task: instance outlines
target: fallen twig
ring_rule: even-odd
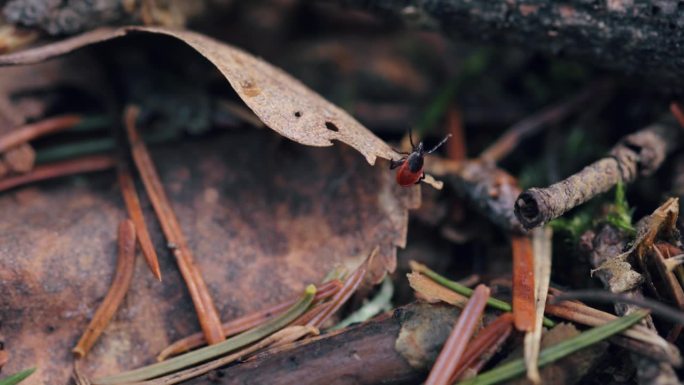
[[[116,272],[110,288],[107,294],[95,313],[85,331],[72,351],[79,358],[84,357],[97,340],[100,335],[104,330],[123,300],[130,286],[134,271],[135,263],[135,251],[136,233],[134,223],[127,219],[120,223],[118,230],[118,255]]]
[[[106,155],[96,155],[94,156],[87,156],[71,160],[57,162],[36,167],[28,173],[4,178],[0,180],[0,192],[30,183],[69,175],[106,170],[112,168],[116,165],[116,158]]]
[[[448,385],[470,340],[475,330],[486,305],[487,300],[490,292],[489,288],[484,285],[480,284],[475,289],[467,304],[464,308],[442,349],[425,382],[426,385]]]
[[[118,170],[118,178],[119,184],[127,210],[129,216],[135,225],[137,232],[137,239],[148,266],[155,277],[161,282],[161,274],[157,255],[149,234],[140,203],[132,177],[127,167],[123,165],[119,165]]]
[[[608,190],[620,182],[627,183],[634,181],[638,176],[648,176],[658,169],[668,154],[678,146],[678,139],[681,129],[670,124],[664,123],[650,126],[642,130],[624,137],[610,152],[607,157],[603,158],[564,180],[545,188],[532,188],[522,192],[515,202],[515,215],[526,229],[538,226],[560,216],[569,210],[599,194]]]
[[[214,344],[223,341],[224,337],[219,316],[211,296],[191,253],[176,216],[167,197],[149,153],[137,130],[135,123],[139,113],[139,108],[130,105],[125,112],[124,121],[133,158],[168,243],[170,245],[195,307],[200,325],[209,344]]]

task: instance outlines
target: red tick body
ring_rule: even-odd
[[[396,179],[397,183],[401,186],[408,187],[412,185],[420,183],[420,181],[424,179],[423,167],[425,154],[429,154],[433,152],[446,142],[451,135],[452,134],[447,135],[444,139],[429,151],[425,151],[423,142],[420,142],[417,146],[413,144],[411,133],[409,132],[410,141],[413,148],[412,153],[401,153],[407,155],[396,161],[391,159],[390,163],[390,169],[399,168],[397,172]]]

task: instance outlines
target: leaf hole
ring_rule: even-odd
[[[294,111],[294,116],[298,118],[300,118],[302,116],[302,112],[300,111],[296,111],[295,113]]]
[[[335,132],[339,132],[339,129],[334,123],[327,121],[326,120],[325,125],[327,129]]]

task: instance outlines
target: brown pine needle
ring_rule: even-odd
[[[118,166],[118,179],[127,211],[137,230],[137,239],[148,266],[153,275],[160,281],[162,280],[157,254],[149,234],[133,179],[128,168],[124,165]]]
[[[134,106],[130,106],[125,109],[124,122],[133,158],[148,195],[155,211],[168,244],[173,245],[172,250],[196,310],[200,325],[209,344],[214,344],[223,341],[224,337],[218,312],[210,295],[208,289],[196,264],[181,229],[180,225],[163,188],[162,184],[152,160],[144,143],[138,132],[135,124],[140,110]]]
[[[25,143],[42,136],[70,128],[82,121],[81,115],[70,114],[61,116],[50,118],[34,123],[15,128],[4,135],[0,136],[0,152],[4,152],[9,149],[17,145]]]
[[[347,277],[342,288],[336,293],[326,306],[307,323],[308,326],[313,326],[318,328],[342,307],[355,292],[366,274],[368,267],[379,251],[379,247],[375,247],[366,259],[358,268]]]
[[[0,192],[31,183],[35,182],[69,175],[106,170],[115,167],[116,161],[114,157],[106,155],[96,155],[92,156],[85,156],[80,158],[64,161],[47,164],[36,167],[28,173],[4,178],[0,180]]]
[[[463,310],[442,349],[424,385],[449,385],[452,376],[462,358],[466,348],[475,330],[489,298],[490,291],[487,286],[480,284],[475,289],[472,296]]]
[[[674,101],[670,103],[670,110],[671,112],[674,116],[679,124],[684,128],[684,109],[681,104],[681,103]]]
[[[485,365],[509,337],[513,328],[513,317],[512,313],[504,313],[489,325],[482,329],[472,341],[468,345],[463,355],[463,359],[458,363],[450,380],[449,383],[454,383],[464,374],[467,369],[475,369],[476,372]]]
[[[118,256],[116,272],[110,288],[102,303],[98,308],[93,317],[86,330],[72,351],[79,358],[84,357],[94,344],[100,335],[104,330],[123,300],[129,288],[133,276],[135,263],[135,244],[136,238],[135,227],[132,221],[126,219],[119,225],[118,232]]]
[[[234,335],[258,326],[270,319],[283,313],[300,299],[296,297],[260,311],[255,312],[222,324],[223,333],[227,337]],[[203,333],[196,333],[176,341],[161,351],[157,358],[158,361],[162,361],[168,358],[188,351],[197,348],[206,344]],[[321,285],[315,295],[314,301],[320,301],[331,297],[342,287],[342,283],[337,280],[332,280]],[[297,320],[292,323],[297,325],[299,320],[318,306],[325,305],[321,303],[317,305],[308,311]]]
[[[515,327],[520,331],[530,331],[534,330],[535,315],[534,269],[534,262],[532,244],[529,238],[525,236],[514,236],[511,237],[513,254],[513,294],[512,303]]]

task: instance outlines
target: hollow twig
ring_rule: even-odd
[[[560,216],[569,210],[608,190],[620,182],[627,183],[634,181],[638,176],[648,176],[660,167],[667,154],[677,147],[679,134],[681,129],[668,123],[653,125],[623,138],[610,152],[607,156],[586,167],[582,170],[562,181],[545,188],[532,188],[522,192],[515,202],[515,214],[524,227],[528,229],[538,226]]]
[[[293,298],[260,311],[255,312],[222,324],[223,334],[228,337],[258,326],[270,319],[283,313],[296,302],[300,298]],[[203,333],[196,333],[174,342],[160,352],[156,360],[163,361],[169,357],[183,353],[206,344],[206,341]],[[316,293],[314,301],[319,301],[332,297],[343,285],[337,280],[332,280],[321,285]],[[314,307],[302,316],[307,314],[316,307]],[[299,319],[294,322],[299,322]]]
[[[593,84],[571,97],[558,103],[545,108],[513,125],[497,140],[480,154],[480,159],[485,161],[494,163],[498,162],[512,152],[519,143],[527,137],[535,134],[544,128],[552,125],[561,121],[587,102],[590,98],[595,97],[596,92],[598,91],[599,85]]]
[[[127,166],[123,165],[119,165],[118,170],[118,178],[119,184],[127,210],[129,216],[135,225],[137,232],[137,239],[142,251],[143,255],[150,270],[157,279],[161,282],[161,274],[157,254],[149,234],[133,179]]]
[[[31,171],[25,174],[8,177],[0,179],[0,192],[13,188],[34,182],[70,175],[91,172],[106,170],[115,167],[116,161],[114,157],[106,155],[96,155],[94,156],[87,156],[75,159],[47,164],[36,167]]]
[[[110,288],[102,303],[98,308],[84,333],[72,351],[79,358],[84,357],[92,347],[111,319],[120,305],[128,291],[133,276],[135,263],[135,251],[136,233],[134,223],[127,219],[120,224],[118,230],[118,256],[116,272]]]
[[[424,385],[448,385],[450,380],[454,374],[472,336],[475,331],[481,316],[485,308],[490,291],[487,286],[480,284],[475,289],[467,304],[464,308],[442,349]]]
[[[17,145],[28,142],[41,136],[60,131],[72,127],[80,122],[83,118],[79,115],[71,114],[46,119],[38,122],[29,124],[13,129],[4,135],[0,136],[0,152],[3,152]]]
[[[200,325],[209,344],[213,344],[223,341],[224,337],[219,316],[211,296],[191,253],[176,216],[167,197],[155,167],[144,143],[138,132],[135,124],[140,110],[132,105],[125,110],[124,121],[133,158],[146,190],[157,216],[166,239],[172,250],[195,307]]]

